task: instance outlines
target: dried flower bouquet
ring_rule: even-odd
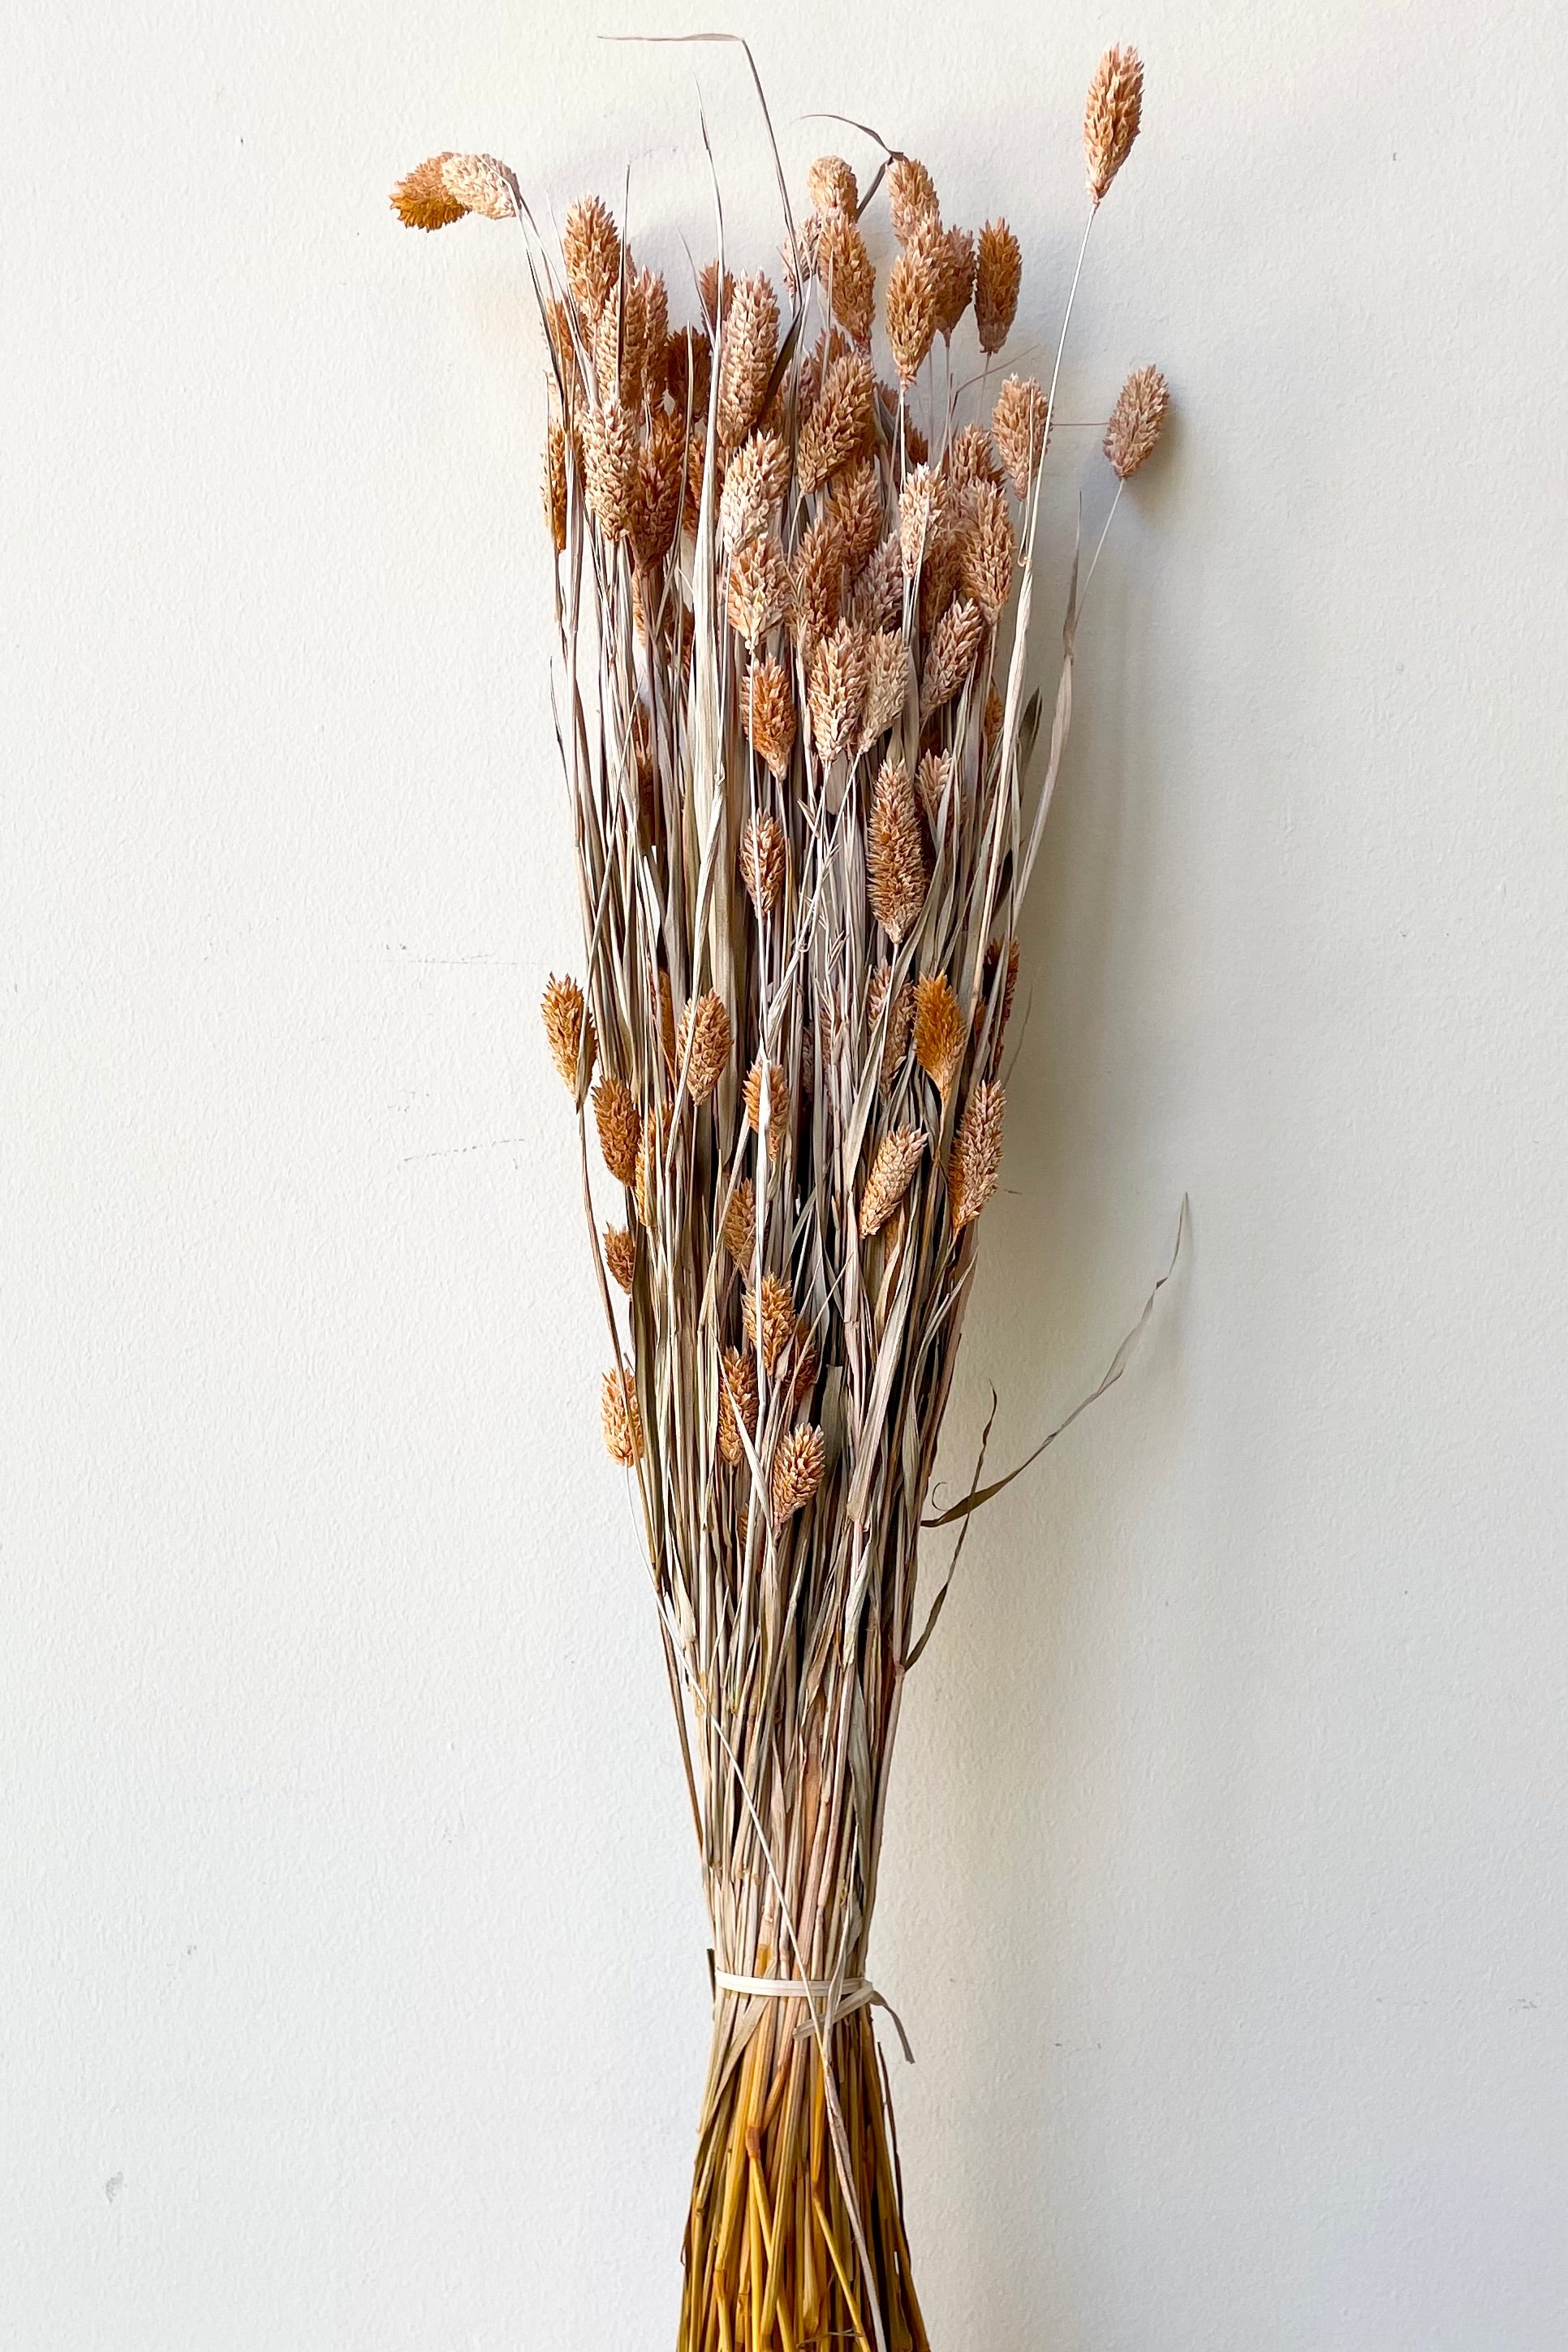
[[[684,2250],[681,2352],[785,2352],[851,2338],[868,2352],[925,2352],[867,1959],[900,1694],[942,1598],[917,1626],[917,1547],[984,1211],[1002,1165],[1004,1046],[1018,971],[1018,921],[1068,732],[1079,571],[1075,556],[1044,775],[1028,782],[1041,705],[1023,690],[1038,519],[1067,316],[1048,383],[994,369],[1019,304],[1022,255],[1008,225],[945,226],[927,168],[889,151],[866,194],[843,159],[813,164],[805,218],[785,217],[782,285],[711,262],[700,273],[694,324],[671,326],[665,279],[637,263],[597,198],[571,207],[558,256],[547,250],[513,173],[491,157],[443,153],[395,190],[403,220],[430,230],[473,213],[520,223],[546,333],[552,387],[543,491],[560,650],[557,719],[579,873],[586,982],[552,978],[542,1005],[550,1049],[577,1111],[592,1254],[614,1359],[600,1398],[605,1443],[637,1489],[711,1919],[716,2016]],[[1143,74],[1135,53],[1111,48],[1093,75],[1085,125],[1090,224],[1138,133]],[[1119,488],[1154,447],[1166,404],[1163,379],[1148,368],[1129,378],[1103,440]],[[895,247],[880,305],[890,379],[873,362],[878,288],[862,221],[884,181]],[[971,312],[980,356],[954,366]]]

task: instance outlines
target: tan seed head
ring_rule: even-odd
[[[796,1318],[789,1288],[779,1277],[771,1273],[764,1275],[758,1289],[747,1289],[742,1297],[742,1322],[746,1339],[753,1350],[760,1350],[764,1368],[772,1376],[784,1349],[794,1340]]]
[[[917,1062],[936,1085],[944,1100],[951,1092],[962,1064],[966,1042],[965,1024],[953,992],[944,974],[923,977],[915,983],[914,1046]]]
[[[618,284],[622,267],[621,239],[611,214],[596,195],[576,201],[568,211],[563,231],[563,257],[568,287],[579,312],[590,331],[596,327],[599,316]]]
[[[1088,183],[1092,204],[1098,206],[1127,157],[1140,129],[1144,70],[1137,50],[1112,46],[1102,56],[1092,77],[1086,105],[1084,140]]]
[[[756,1226],[756,1206],[755,1185],[750,1177],[738,1182],[731,1196],[723,1216],[722,1232],[725,1245],[736,1267],[742,1272],[749,1271],[754,1255]]]
[[[731,563],[726,608],[731,624],[752,649],[791,613],[795,598],[790,571],[778,539],[771,534],[751,540],[742,547]]]
[[[857,343],[869,342],[875,313],[875,275],[862,234],[851,215],[832,211],[824,215],[817,241],[816,273],[829,291],[832,314]]]
[[[506,165],[490,155],[447,152],[420,164],[393,189],[391,202],[405,225],[432,232],[470,213],[496,219],[515,218],[520,209],[520,194],[515,176]]]
[[[635,1180],[642,1122],[636,1099],[629,1087],[617,1077],[606,1074],[594,1089],[593,1104],[602,1155],[609,1173],[624,1185],[631,1185]]]
[[[994,626],[1009,595],[1016,564],[1016,550],[1013,522],[1005,491],[989,484],[981,482],[965,492],[964,525],[959,538],[959,576],[964,593],[976,604],[988,624]]]
[[[551,1056],[566,1087],[575,1098],[579,1092],[580,1057],[585,1053],[587,1076],[594,1065],[595,1044],[592,1022],[587,1018],[583,992],[572,978],[559,979],[551,974],[542,999],[542,1013]]]
[[[985,622],[978,605],[961,598],[943,613],[931,637],[921,678],[921,703],[922,719],[945,706],[961,688],[971,673],[984,634]]]
[[[874,917],[895,942],[902,940],[917,919],[925,901],[928,881],[918,812],[906,764],[900,758],[885,760],[874,788],[868,826],[868,898]]]
[[[738,279],[723,326],[719,398],[719,430],[727,448],[737,448],[759,420],[777,352],[779,313],[777,299],[766,276],[760,274]]]
[[[1119,479],[1125,481],[1145,463],[1159,441],[1169,404],[1169,391],[1164,378],[1157,367],[1148,366],[1132,371],[1124,383],[1109,423],[1102,446]]]
[[[775,1063],[766,1066],[767,1150],[770,1162],[777,1160],[784,1149],[790,1111],[789,1091],[784,1066]],[[764,1064],[760,1059],[753,1064],[745,1080],[743,1099],[747,1123],[752,1131],[761,1134],[763,1121]]]
[[[782,897],[785,873],[785,844],[782,825],[771,815],[763,814],[748,819],[742,828],[739,854],[739,866],[742,884],[760,919],[775,910]]]
[[[922,221],[940,219],[939,203],[931,176],[924,164],[910,157],[897,154],[889,163],[887,175],[890,215],[894,235],[901,245],[907,242]]]
[[[993,414],[993,431],[997,450],[1018,496],[1025,496],[1041,463],[1047,445],[1048,415],[1047,395],[1037,381],[1010,376],[1004,382]]]
[[[642,1455],[644,1442],[642,1421],[633,1376],[628,1372],[615,1370],[604,1374],[601,1391],[602,1424],[605,1446],[611,1459],[624,1468],[633,1468]]]
[[[852,220],[857,215],[859,202],[857,176],[847,162],[837,156],[825,156],[814,162],[808,173],[808,191],[812,204],[820,214],[837,213]]]
[[[774,1525],[780,1526],[812,1501],[821,1483],[826,1461],[825,1437],[821,1429],[814,1426],[791,1433],[781,1439],[774,1457],[770,1496]]]
[[[728,1064],[732,1044],[732,1031],[729,1013],[720,993],[710,991],[691,1001],[683,1013],[676,1045],[676,1069],[684,1072],[689,1096],[697,1102],[704,1101],[713,1093]]]
[[[907,386],[913,383],[931,350],[938,328],[939,289],[935,269],[928,254],[918,253],[911,245],[900,252],[889,268],[885,297],[886,319],[889,344],[901,383]]]
[[[747,735],[757,756],[775,778],[782,779],[788,770],[796,733],[796,715],[790,673],[780,661],[768,657],[752,665],[742,685],[742,714]]]
[[[1001,1163],[1005,1091],[999,1085],[986,1079],[976,1082],[959,1122],[950,1162],[948,1192],[951,1221],[956,1232],[975,1221],[996,1189]]]
[[[879,738],[900,719],[905,707],[909,682],[909,660],[902,631],[889,627],[869,636],[866,695],[858,749],[862,755],[873,748]]]
[[[737,1467],[746,1456],[742,1433],[754,1441],[757,1426],[759,1398],[755,1356],[728,1346],[721,1350],[718,1423],[718,1447],[724,1461]]]
[[[628,1294],[632,1291],[636,1267],[637,1245],[634,1233],[628,1228],[606,1225],[602,1235],[605,1269],[621,1288]]]
[[[868,683],[869,638],[854,622],[845,620],[819,642],[812,656],[808,682],[808,698],[816,753],[824,765],[852,747],[858,732]]]
[[[869,1238],[880,1230],[903,1199],[929,1141],[925,1130],[912,1126],[890,1131],[879,1144],[862,1193],[858,1223],[861,1238]]]
[[[1012,328],[1016,312],[1021,283],[1021,250],[1018,240],[1004,219],[987,223],[980,233],[977,246],[974,298],[976,323],[981,347],[989,357],[1002,349]]]
[[[825,373],[821,392],[798,437],[796,467],[801,490],[811,494],[870,446],[874,430],[872,409],[874,380],[870,362],[857,352],[834,360]]]

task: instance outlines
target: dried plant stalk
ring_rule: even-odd
[[[700,316],[671,330],[663,279],[633,263],[622,229],[596,197],[568,213],[559,254],[540,239],[516,183],[502,165],[448,154],[419,167],[394,194],[401,217],[426,229],[476,212],[518,219],[527,238],[552,362],[544,506],[559,635],[556,691],[584,913],[585,978],[551,981],[542,1011],[552,1054],[583,1122],[584,1184],[602,1198],[595,1260],[614,1348],[598,1403],[611,1456],[635,1478],[698,1830],[717,1973],[712,2051],[685,2242],[681,2352],[926,2352],[866,1976],[891,1755],[906,1671],[917,1640],[917,1549],[984,1211],[1000,1177],[1002,1045],[1018,971],[1017,926],[1066,733],[1077,608],[1069,597],[1055,721],[1044,772],[1028,772],[1038,698],[1026,711],[1024,635],[1036,584],[1039,480],[1050,436],[1050,387],[1009,375],[995,394],[989,431],[952,388],[967,374],[984,387],[985,364],[1005,344],[1021,299],[1018,240],[999,218],[975,237],[944,222],[923,164],[895,155],[886,173],[898,250],[881,306],[897,384],[879,382],[869,342],[876,294],[855,172],[829,156],[809,176],[812,211],[785,238],[792,316],[764,273],[700,275]],[[1132,52],[1112,50],[1097,71],[1086,117],[1091,218],[1137,134],[1142,70]],[[1130,379],[1105,440],[1121,485],[1146,460],[1164,415],[1165,386],[1153,370]],[[960,368],[947,347],[973,331],[983,364]]]

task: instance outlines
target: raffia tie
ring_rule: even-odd
[[[886,2011],[898,2034],[907,2062],[913,2063],[912,2051],[900,2018],[868,1978],[858,1977],[833,1979],[773,1976],[743,1976],[716,1967],[713,1971],[714,1990],[752,1998],[808,2001],[813,2013],[826,2011],[825,2031],[865,2006],[879,2007]],[[803,2033],[813,2031],[808,2021],[797,2030]]]

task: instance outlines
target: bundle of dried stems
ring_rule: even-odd
[[[1005,1102],[1000,1066],[1018,969],[1018,921],[1066,740],[1079,590],[1075,556],[1045,774],[1029,785],[1040,698],[1023,695],[1041,488],[1068,317],[1048,382],[993,373],[1020,299],[1020,247],[1001,218],[974,234],[945,224],[926,167],[889,151],[866,195],[841,158],[813,164],[805,218],[785,217],[783,286],[708,264],[687,327],[597,198],[573,205],[557,255],[546,250],[513,173],[489,157],[444,153],[394,192],[403,220],[430,229],[473,212],[521,224],[552,367],[544,495],[560,648],[558,726],[579,868],[586,982],[551,979],[542,1005],[550,1048],[579,1118],[584,1202],[613,1360],[600,1399],[605,1446],[636,1483],[705,1876],[715,1969],[715,2023],[685,2245],[681,2352],[788,2352],[847,2338],[881,2352],[924,2348],[866,1958],[903,1679],[918,1654],[916,1549],[985,1206],[998,1181]],[[1142,70],[1134,52],[1111,49],[1094,74],[1085,122],[1090,223],[1139,131]],[[1166,391],[1147,368],[1129,379],[1105,440],[1120,488],[1158,437]],[[891,377],[873,362],[877,286],[863,216],[884,179],[895,245],[880,306]],[[954,341],[972,310],[981,357],[960,389]],[[615,1195],[601,1237],[590,1139]]]

